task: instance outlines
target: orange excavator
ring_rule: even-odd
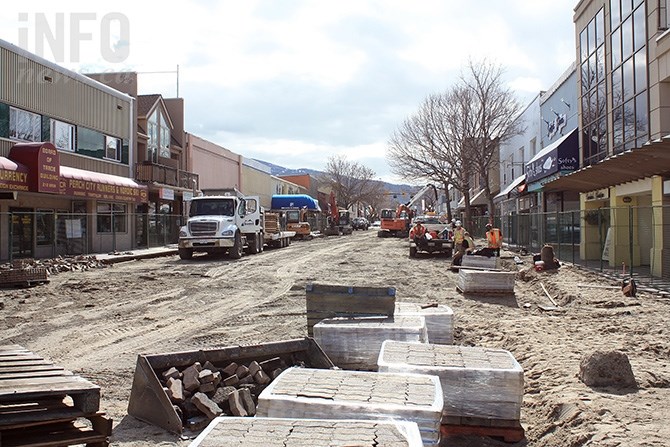
[[[395,210],[391,209],[382,209],[380,213],[381,223],[380,229],[377,234],[378,237],[399,237],[403,238],[408,237],[410,227],[414,214],[412,207],[416,202],[424,196],[427,191],[433,190],[437,200],[437,192],[435,188],[432,184],[428,184],[413,196],[411,200],[405,204],[399,204]]]

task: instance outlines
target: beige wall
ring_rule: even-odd
[[[199,186],[200,190],[215,189],[236,188],[242,191],[244,186],[241,182],[242,164],[242,157],[216,144],[186,132],[186,154],[188,170],[199,175]]]
[[[270,174],[243,164],[242,171],[243,184],[241,192],[246,195],[255,195],[260,196],[260,203],[264,208],[269,209],[271,205],[271,199],[274,192],[273,178]]]

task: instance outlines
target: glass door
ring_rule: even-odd
[[[12,259],[25,258],[29,258],[34,257],[34,213],[32,209],[18,208],[10,208],[11,218],[11,247]]]

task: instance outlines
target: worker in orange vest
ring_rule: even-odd
[[[488,248],[492,249],[499,258],[500,255],[500,250],[502,246],[502,233],[500,229],[492,227],[492,224],[486,224],[486,237],[488,244]]]
[[[425,238],[426,232],[427,231],[426,227],[422,225],[423,224],[419,221],[418,221],[411,231],[411,235],[410,235],[412,239],[421,239]]]
[[[454,249],[457,252],[461,250],[461,246],[463,242],[466,230],[462,226],[461,221],[455,221],[454,225],[453,234]]]

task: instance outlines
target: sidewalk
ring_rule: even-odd
[[[112,264],[134,260],[176,255],[178,254],[177,245],[173,244],[167,246],[155,247],[138,249],[122,252],[98,254],[91,254],[104,263]]]

